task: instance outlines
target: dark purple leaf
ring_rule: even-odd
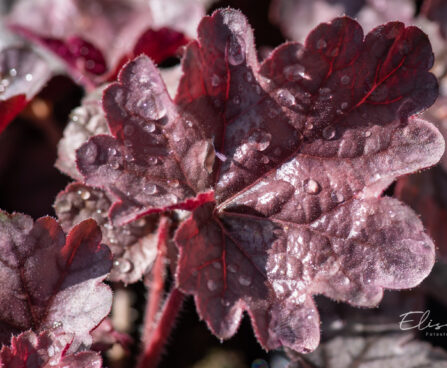
[[[183,72],[175,102],[170,99],[153,62],[141,56],[125,66],[118,82],[107,89],[104,96],[104,106],[112,136],[94,136],[77,151],[78,167],[89,185],[100,187],[118,198],[110,213],[114,222],[125,222],[147,213],[177,208],[186,201],[194,199],[192,216],[179,227],[175,239],[180,249],[176,279],[182,291],[194,295],[198,311],[215,335],[223,339],[235,334],[244,310],[250,315],[258,341],[267,349],[287,346],[299,351],[313,350],[319,342],[319,319],[312,296],[320,294],[358,306],[373,306],[380,302],[384,288],[395,289],[414,287],[429,273],[434,261],[434,247],[415,214],[396,200],[379,196],[395,178],[437,163],[444,149],[444,142],[436,128],[422,120],[408,117],[433,104],[437,94],[437,80],[428,72],[434,61],[428,38],[419,29],[394,22],[379,27],[365,37],[359,24],[346,16],[318,26],[308,37],[304,46],[290,42],[279,47],[259,66],[251,29],[242,13],[227,8],[203,19],[198,30],[199,40],[188,45],[182,62]],[[199,206],[198,196],[213,190],[215,201],[210,196]]]
[[[73,354],[68,353],[68,349],[70,345],[69,335],[56,335],[49,331],[44,331],[39,334],[30,331],[26,331],[17,336],[13,336],[11,340],[11,346],[3,346],[0,352],[0,367],[11,368],[21,368],[25,367],[36,368],[45,368],[49,367],[62,368],[102,368],[102,360],[99,354],[91,351],[85,351]]]
[[[51,75],[51,71],[48,63],[30,49],[23,46],[11,46],[0,50],[0,134],[12,120],[43,87],[49,79]]]
[[[0,211],[0,279],[2,287],[0,291],[0,342],[8,344],[11,335],[31,329],[35,332],[40,332],[46,329],[59,328],[65,332],[74,335],[71,349],[76,350],[80,344],[89,345],[91,341],[90,331],[97,326],[110,310],[112,298],[111,290],[101,282],[110,270],[112,261],[109,249],[100,243],[101,231],[93,220],[86,220],[72,229],[66,238],[61,228],[53,218],[47,217],[40,218],[34,224],[30,217],[20,214],[11,215]]]
[[[109,246],[114,257],[113,267],[110,276],[111,281],[121,281],[125,283],[133,283],[141,279],[151,267],[157,254],[157,233],[158,215],[153,215],[142,218],[121,227],[112,225],[108,218],[108,214],[112,201],[107,194],[101,190],[92,188],[78,183],[72,183],[63,192],[59,193],[55,201],[54,208],[63,229],[67,231],[77,224],[89,218],[93,218],[101,228],[104,243]]]

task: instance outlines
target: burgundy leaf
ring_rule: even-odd
[[[63,60],[76,80],[91,88],[106,80],[115,79],[118,68],[131,58],[143,52],[158,62],[176,54],[178,48],[188,41],[188,31],[196,26],[204,12],[204,7],[194,2],[185,3],[173,14],[169,10],[174,0],[165,1],[165,7],[158,7],[155,0],[148,2],[140,0],[131,1],[123,0],[98,0],[93,2],[81,0],[69,0],[61,2],[57,0],[22,0],[17,2],[10,17],[10,29],[22,36],[47,48]]]
[[[39,334],[30,331],[26,331],[17,336],[13,336],[11,340],[11,347],[3,346],[0,352],[0,367],[11,368],[21,368],[25,367],[40,368],[47,368],[51,367],[60,368],[102,368],[102,360],[99,354],[91,351],[85,351],[74,354],[67,353],[70,343],[68,335],[55,335],[49,331],[44,331]]]
[[[14,118],[41,89],[51,76],[51,72],[47,62],[30,49],[22,46],[11,46],[0,51],[0,134]]]
[[[101,282],[105,278],[111,267],[111,258],[109,249],[100,243],[101,237],[100,229],[93,220],[86,220],[72,229],[66,238],[61,228],[54,219],[47,217],[40,218],[34,224],[30,217],[20,214],[11,215],[0,211],[0,279],[3,286],[0,292],[0,342],[7,343],[12,335],[30,329],[36,332],[59,327],[65,332],[74,335],[71,349],[76,350],[80,344],[89,345],[91,341],[90,331],[97,326],[110,310],[112,297],[111,290]]]
[[[58,194],[54,204],[55,211],[63,229],[67,231],[79,223],[89,218],[93,218],[101,228],[104,243],[109,246],[114,257],[113,267],[110,276],[111,281],[121,281],[127,284],[136,282],[142,278],[151,267],[157,254],[157,233],[158,215],[153,215],[142,218],[123,226],[119,227],[112,225],[107,216],[112,202],[108,195],[101,190],[92,188],[78,183],[72,183],[65,190]]]
[[[204,136],[198,127],[184,117],[169,96],[162,79],[153,63],[145,56],[140,56],[124,67],[119,76],[119,82],[111,85],[104,93],[103,104],[110,130],[113,136],[99,135],[92,138],[77,150],[78,169],[83,174],[88,185],[105,189],[113,197],[117,198],[110,211],[113,221],[119,224],[131,221],[144,215],[170,209],[193,209],[199,205],[213,199],[212,192],[206,192],[210,185],[214,154],[211,137]]]
[[[447,3],[442,0],[425,0],[421,9],[421,13],[429,19],[439,24],[441,33],[445,39],[447,36]]]
[[[411,334],[395,333],[389,333],[367,336],[345,336],[335,338],[322,345],[314,352],[305,356],[298,357],[296,362],[289,365],[289,368],[311,367],[314,368],[334,368],[359,367],[377,368],[381,367],[394,368],[404,367],[409,368],[429,367],[434,368],[443,368],[447,366],[447,352],[439,348],[435,348],[426,342],[415,340]]]
[[[430,45],[425,35],[416,28],[394,22],[377,28],[364,39],[361,29],[355,21],[343,17],[319,26],[309,35],[304,47],[294,42],[281,46],[259,67],[256,60],[251,31],[244,18],[237,12],[226,10],[204,19],[199,28],[199,43],[192,43],[185,52],[184,71],[176,101],[214,140],[214,146],[223,162],[215,167],[215,204],[207,204],[195,210],[193,216],[181,226],[175,237],[180,250],[177,282],[183,291],[194,294],[199,314],[218,337],[226,339],[235,333],[244,310],[250,314],[258,339],[265,348],[288,346],[299,351],[307,351],[317,346],[319,337],[319,321],[311,295],[321,294],[356,305],[373,306],[381,300],[383,288],[399,289],[415,286],[428,274],[434,262],[434,247],[414,213],[392,198],[377,198],[396,177],[434,164],[445,149],[442,138],[433,126],[417,119],[407,119],[409,115],[431,105],[436,97],[436,81],[428,71],[433,61]]]
[[[244,310],[250,315],[259,342],[267,349],[287,346],[299,351],[313,350],[319,342],[319,319],[312,296],[319,293],[357,306],[374,306],[381,300],[383,288],[398,289],[416,286],[429,272],[434,262],[434,247],[415,214],[396,200],[378,197],[396,177],[430,166],[438,161],[444,149],[444,142],[436,128],[422,120],[408,117],[431,105],[437,96],[437,80],[428,72],[434,61],[428,38],[419,29],[394,22],[379,27],[365,37],[359,24],[346,16],[318,26],[308,37],[304,45],[289,43],[279,46],[260,66],[256,57],[252,30],[241,12],[225,9],[203,19],[198,30],[199,40],[189,44],[182,60],[183,74],[175,101],[171,100],[153,63],[143,55],[126,65],[120,75],[119,81],[105,90],[104,107],[112,136],[94,136],[77,151],[78,167],[89,185],[102,188],[118,199],[110,213],[115,223],[129,221],[149,212],[188,207],[183,204],[191,200],[192,216],[181,225],[174,238],[180,249],[176,279],[182,291],[194,295],[199,314],[218,337],[229,338],[235,333]],[[201,203],[196,199],[212,190],[214,194]]]

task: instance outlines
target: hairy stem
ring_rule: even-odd
[[[157,256],[151,273],[149,292],[145,314],[145,321],[143,335],[143,342],[149,341],[152,332],[157,321],[156,321],[160,307],[164,287],[165,271],[165,261],[167,249],[166,241],[169,233],[170,220],[166,217],[161,217],[158,230]]]
[[[168,296],[162,309],[162,313],[157,325],[152,332],[149,340],[144,341],[144,349],[139,359],[138,368],[155,368],[159,363],[163,349],[167,339],[168,338],[175,323],[176,317],[182,306],[184,298],[184,295],[181,291],[174,287]]]

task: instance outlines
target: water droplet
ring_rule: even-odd
[[[327,46],[327,42],[323,39],[319,39],[316,44],[316,48],[319,50],[320,50],[326,47]]]
[[[261,87],[258,85],[257,86],[256,84],[255,89],[256,94],[261,95],[262,91]]]
[[[290,81],[296,81],[301,79],[307,77],[304,66],[300,64],[293,64],[295,65],[290,65],[286,66],[283,70],[285,78]]]
[[[128,153],[127,152],[124,157],[127,162],[133,162],[135,160],[132,154]]]
[[[151,94],[149,94],[139,100],[136,105],[142,115],[143,116],[149,119],[158,120],[162,118],[166,115],[167,111],[164,105],[157,99]]]
[[[340,79],[341,84],[346,85],[350,83],[351,78],[347,75],[343,75]]]
[[[244,75],[246,81],[250,83],[251,81],[252,83],[253,78],[253,74],[249,71],[247,71]]]
[[[111,160],[109,164],[112,169],[117,170],[120,168],[120,164],[118,160],[116,159],[112,159],[114,160]]]
[[[54,323],[53,321],[52,328],[55,329],[62,327],[63,323],[60,321],[55,321]]]
[[[148,122],[143,125],[143,130],[144,130],[149,133],[151,133],[155,131],[156,127],[156,125],[152,122]]]
[[[9,75],[12,77],[18,76],[17,75],[17,70],[15,68],[11,68],[9,71]]]
[[[191,128],[193,125],[193,124],[190,120],[186,120],[186,125]]]
[[[168,185],[174,188],[178,187],[180,183],[179,182],[177,179],[171,179],[173,180],[169,180],[167,181]]]
[[[278,91],[277,89],[276,95],[279,103],[284,106],[288,106],[289,107],[294,105],[296,101],[294,96],[291,93],[291,92],[285,89],[279,89]]]
[[[334,139],[336,135],[336,130],[335,128],[331,126],[328,126],[324,128],[322,134],[324,139],[329,140]]]
[[[335,192],[335,191],[331,193],[331,197],[332,201],[336,203],[340,203],[344,201],[344,197],[342,193],[340,192]]]
[[[156,194],[158,190],[156,185],[151,183],[145,185],[143,189],[144,194],[148,195],[152,195]]]
[[[151,165],[156,165],[158,162],[158,158],[153,156],[149,156],[151,157],[148,157],[147,162]]]
[[[253,146],[256,150],[260,151],[264,151],[265,150],[269,147],[272,137],[273,136],[269,133],[264,131],[259,130],[255,130],[252,134],[248,139],[248,143]]]
[[[230,301],[227,300],[223,298],[221,300],[221,304],[225,307],[231,306],[229,305],[231,304]]]
[[[348,102],[342,102],[340,106],[342,110],[343,110],[347,109],[349,105]]]
[[[251,283],[251,278],[248,276],[244,275],[240,275],[238,279],[239,283],[243,286],[249,286]]]
[[[233,273],[236,273],[238,268],[236,265],[232,264],[228,265],[228,270]]]
[[[98,148],[96,144],[92,142],[91,142],[87,144],[87,145],[84,152],[84,157],[88,164],[89,163],[93,163],[95,162],[98,155]]]
[[[233,97],[233,101],[236,105],[240,104],[241,100],[240,96],[236,95]]]
[[[2,79],[1,83],[4,87],[8,87],[10,85],[10,81],[9,80],[5,78],[6,79]]]
[[[216,87],[220,85],[221,84],[221,80],[220,78],[217,74],[213,74],[211,77],[211,83],[212,87]]]
[[[215,262],[212,264],[215,269],[220,269],[222,268],[221,263],[222,262]]]
[[[304,294],[303,294],[299,296],[297,300],[299,301],[297,302],[301,304],[304,303],[306,299],[306,295]]]
[[[228,60],[230,64],[236,66],[241,64],[245,59],[245,43],[242,38],[232,35],[230,37],[228,49]]]
[[[350,281],[348,277],[343,277],[342,282],[342,284],[347,285],[351,282]]]
[[[321,190],[321,188],[318,182],[312,179],[306,179],[303,183],[304,188],[307,193],[312,194],[318,194]]]
[[[363,135],[365,135],[363,136],[367,138],[371,136],[371,132],[368,130],[369,131],[365,131]]]
[[[108,151],[108,153],[110,157],[114,157],[117,153],[117,150],[114,148],[109,148]]]
[[[125,135],[127,136],[131,136],[134,132],[135,129],[133,125],[129,124],[127,124],[125,125],[123,130]]]
[[[131,271],[133,267],[132,263],[128,260],[124,258],[120,258],[120,259],[115,260],[113,264],[118,270],[119,272],[123,273],[127,273]]]
[[[88,200],[91,196],[91,195],[90,191],[86,190],[82,190],[84,191],[81,191],[80,197],[84,200]]]
[[[28,72],[25,76],[25,80],[28,82],[31,82],[33,78],[33,75],[29,73]]]
[[[210,291],[215,291],[217,289],[217,285],[215,281],[211,280],[208,280],[207,282],[207,286]]]
[[[270,162],[269,158],[267,156],[263,156],[261,160],[262,160],[262,163],[267,164]]]

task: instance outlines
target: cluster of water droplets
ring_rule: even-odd
[[[33,79],[33,74],[31,73],[27,73],[23,76],[19,74],[16,68],[10,68],[7,73],[3,75],[4,74],[0,73],[0,95],[6,92],[7,88],[13,83],[16,78],[20,78],[26,81],[27,82],[31,82]]]

